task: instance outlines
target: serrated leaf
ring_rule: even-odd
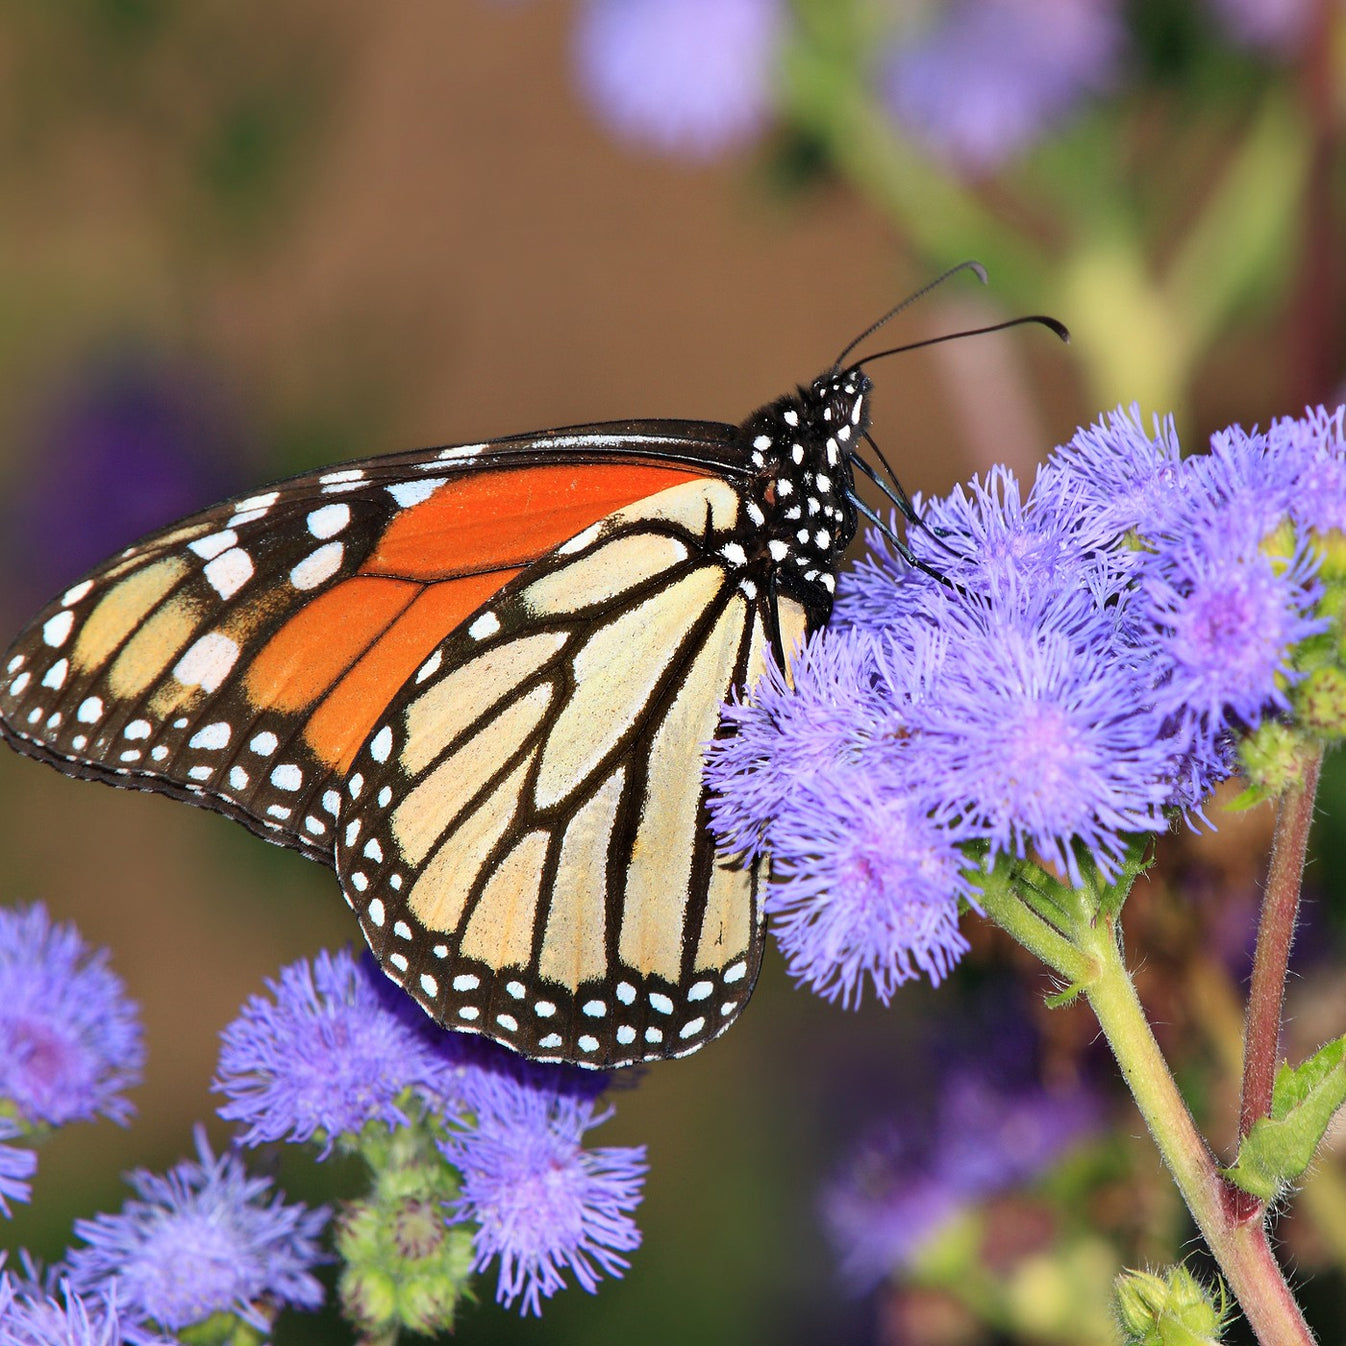
[[[1306,1170],[1337,1110],[1346,1102],[1346,1037],[1328,1043],[1300,1066],[1281,1065],[1275,1081],[1270,1117],[1259,1119],[1241,1144],[1236,1162],[1223,1173],[1231,1182],[1263,1201],[1271,1201]]]

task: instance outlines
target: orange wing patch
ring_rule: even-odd
[[[553,466],[492,471],[449,481],[421,503],[404,510],[392,522],[362,568],[363,573],[429,580],[526,565],[612,512],[675,485],[704,478],[705,474],[681,469],[635,465],[606,464],[577,467]]]

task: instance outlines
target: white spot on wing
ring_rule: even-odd
[[[195,733],[189,741],[188,746],[195,749],[218,750],[227,747],[231,736],[230,725],[226,722],[215,722],[204,727]]]
[[[274,753],[278,745],[277,735],[270,731],[262,731],[253,737],[249,744],[251,751],[260,756],[269,756]]]
[[[276,788],[290,792],[298,791],[303,785],[303,773],[298,765],[287,763],[276,766],[270,774],[270,781]]]
[[[381,899],[376,897],[370,901],[367,910],[367,914],[371,922],[377,927],[382,927],[385,920],[385,910]]]
[[[452,984],[454,990],[458,992],[469,992],[478,988],[481,979],[473,974],[460,974],[454,977]]]
[[[101,718],[103,711],[103,703],[100,697],[92,696],[83,700],[76,713],[76,717],[79,722],[87,724],[94,724]]]
[[[44,642],[50,647],[59,648],[68,637],[73,626],[74,614],[68,610],[63,610],[49,619],[43,626],[43,634]]]
[[[440,668],[442,661],[442,653],[441,649],[436,649],[433,653],[422,665],[417,672],[415,679],[416,683],[420,684],[433,675]]]
[[[238,592],[253,574],[253,563],[247,552],[237,547],[233,547],[214,558],[204,568],[204,576],[221,598],[228,600]]]
[[[188,545],[188,549],[204,560],[209,561],[237,545],[238,538],[237,533],[232,530],[225,530],[191,541]]]
[[[307,515],[307,529],[314,538],[325,539],[333,537],[345,529],[350,522],[351,514],[349,506],[343,503],[333,503],[314,510]]]
[[[211,632],[200,638],[186,651],[174,668],[173,676],[185,686],[198,686],[205,692],[215,692],[233,668],[241,649],[233,639],[219,632]]]
[[[387,487],[389,493],[401,508],[410,508],[424,502],[441,486],[445,484],[448,478],[440,477],[417,482],[403,482],[394,484]]]
[[[43,677],[42,686],[58,690],[64,685],[69,668],[68,660],[63,657],[55,662]],[[28,674],[21,675],[26,678]]]
[[[77,603],[90,592],[93,586],[92,580],[85,579],[66,591],[62,598],[62,605],[67,607]]]
[[[370,753],[374,760],[380,763],[386,762],[390,754],[392,745],[392,734],[390,726],[384,725],[375,736],[370,745]]]
[[[492,612],[485,612],[475,619],[468,628],[469,635],[476,640],[484,639],[497,633],[500,629],[500,623],[498,617]]]
[[[343,543],[333,541],[317,549],[293,567],[290,573],[290,581],[295,588],[303,590],[315,588],[336,573],[340,568],[344,553]]]

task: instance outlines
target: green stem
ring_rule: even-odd
[[[1079,935],[1080,951],[1090,955],[1096,972],[1084,989],[1144,1119],[1193,1216],[1261,1346],[1312,1346],[1313,1337],[1269,1248],[1262,1207],[1248,1207],[1247,1199],[1222,1180],[1214,1157],[1199,1134],[1156,1041],[1125,966],[1113,925],[1102,920]]]
[[[1033,911],[1015,892],[1007,874],[998,870],[988,876],[978,896],[979,903],[990,918],[1020,943],[1073,986],[1080,986],[1097,975],[1093,961],[1040,915]]]
[[[1247,1136],[1256,1120],[1270,1115],[1280,1036],[1285,982],[1300,898],[1304,865],[1322,758],[1322,747],[1315,745],[1300,753],[1300,779],[1280,798],[1270,867],[1262,904],[1248,1005],[1239,1129],[1240,1137]]]

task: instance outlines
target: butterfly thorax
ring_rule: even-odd
[[[745,492],[746,531],[742,543],[728,544],[736,560],[741,553],[750,573],[802,602],[820,624],[831,611],[838,562],[857,531],[858,517],[851,499],[854,485],[850,457],[870,424],[866,398],[872,384],[864,374],[853,369],[828,371],[793,395],[778,399],[751,415],[739,429],[741,447],[754,472]]]

